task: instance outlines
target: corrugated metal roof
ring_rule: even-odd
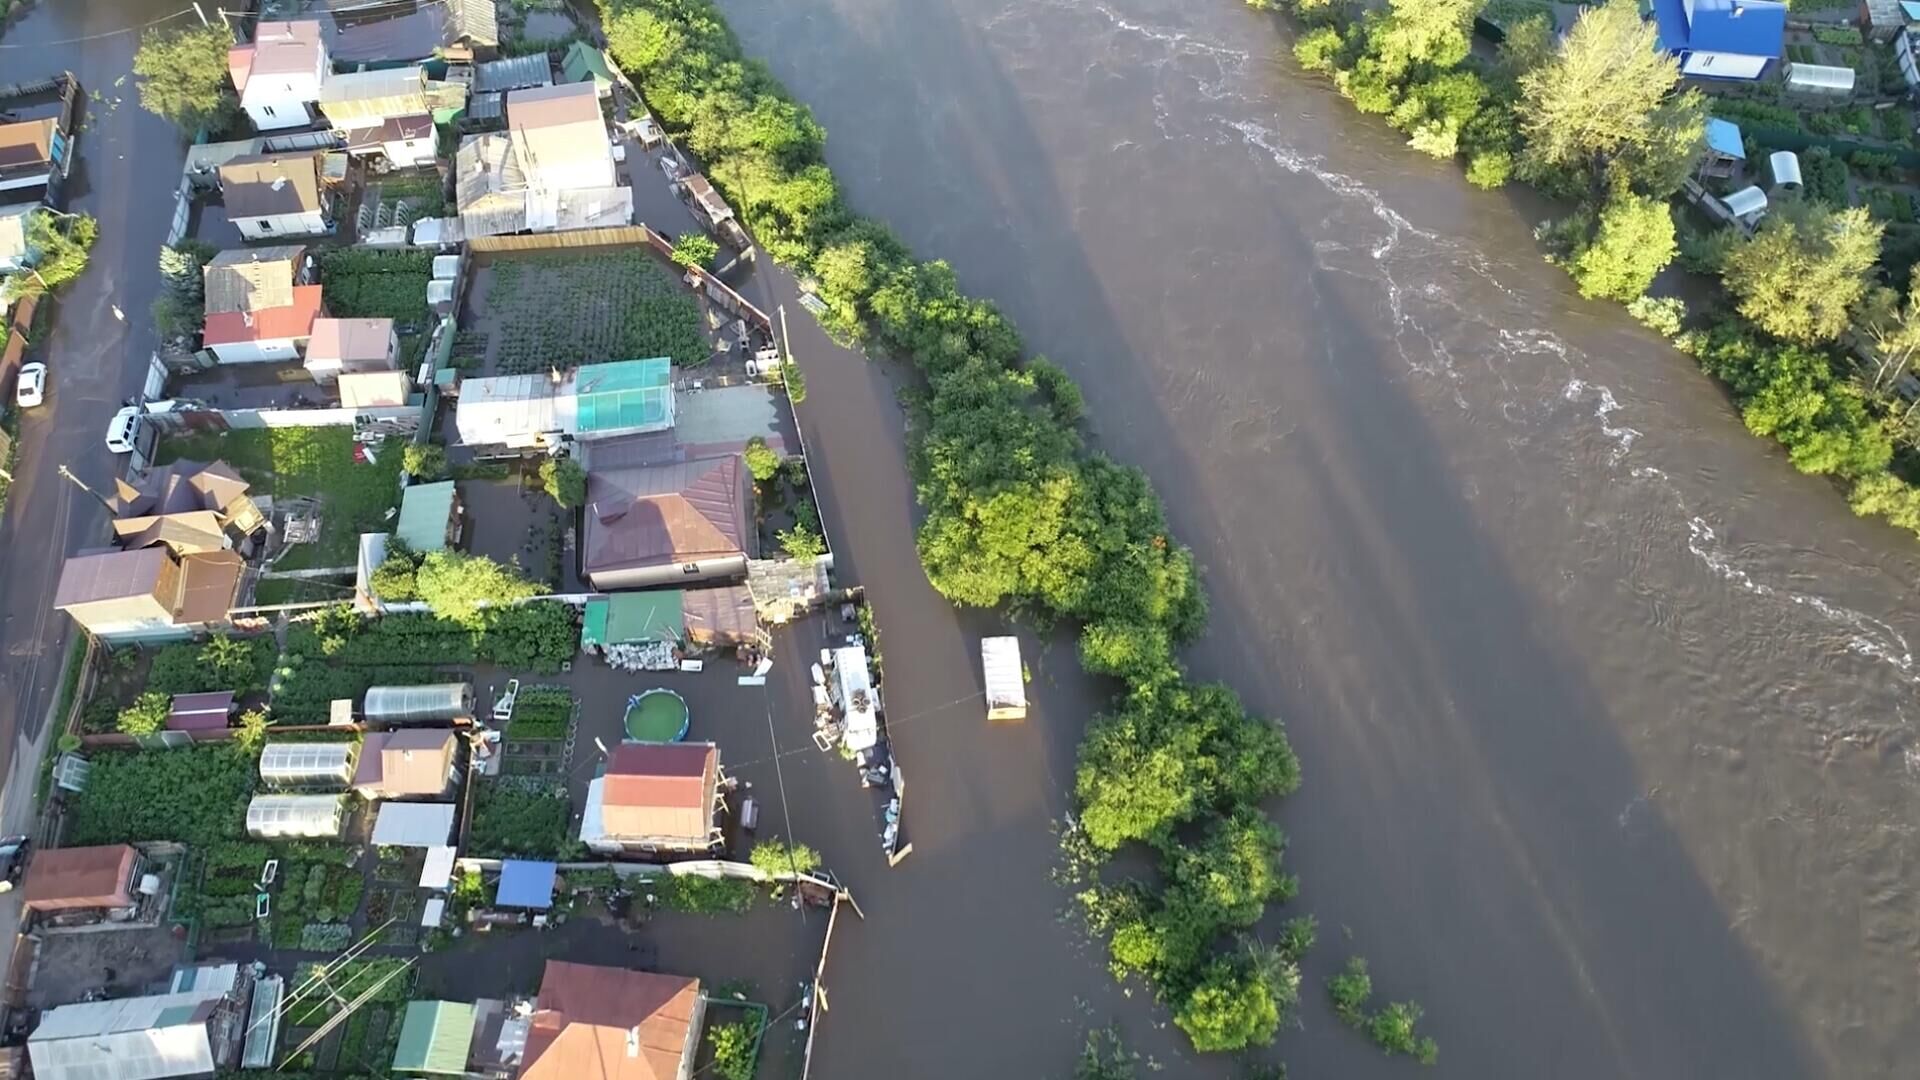
[[[447,0],[452,25],[449,32],[454,40],[465,40],[474,45],[495,46],[499,44],[496,9],[493,0]]]
[[[266,155],[234,159],[219,167],[219,176],[226,213],[229,219],[300,214],[320,210],[318,153],[298,153],[278,156]]]
[[[568,82],[582,82],[592,79],[599,85],[612,84],[613,76],[605,56],[600,50],[585,42],[576,41],[567,49],[562,66],[563,78]]]
[[[445,846],[452,831],[456,808],[453,803],[411,803],[387,802],[381,804],[371,838],[373,845],[429,848]]]
[[[411,1001],[407,1006],[392,1067],[398,1071],[461,1075],[465,1072],[475,1026],[475,1007],[469,1003],[442,1001]]]
[[[213,1073],[215,1066],[204,1011],[223,997],[218,991],[204,990],[64,1005],[45,1012],[27,1044],[35,1076],[43,1080],[145,1080]]]
[[[677,641],[684,632],[683,597],[679,589],[616,593],[607,598],[608,612],[605,630],[607,642],[614,644],[650,641]]]
[[[571,393],[561,393],[547,377],[538,375],[517,375],[468,379],[461,383],[455,416],[456,428],[462,443],[473,445],[501,444],[511,439],[536,434],[569,430],[576,411],[576,400]]]
[[[557,870],[554,862],[509,859],[503,861],[495,901],[496,905],[544,910],[551,907]]]
[[[713,790],[718,779],[718,750],[713,743],[628,743],[615,747],[608,760],[601,795],[600,818],[606,836],[618,839],[671,839],[699,843],[708,838],[712,829]]]
[[[506,91],[551,85],[552,80],[550,66],[546,53],[542,52],[513,58],[490,61],[476,65],[472,90],[476,94]]]
[[[1735,123],[1718,118],[1709,118],[1706,127],[1706,137],[1708,146],[1717,153],[1736,159],[1744,160],[1745,154],[1741,131]]]
[[[590,473],[584,547],[586,572],[679,563],[747,554],[748,524],[746,474],[738,455],[679,463]]]
[[[527,1039],[519,1080],[636,1080],[679,1077],[687,1069],[693,1019],[701,991],[698,979],[548,960]]]
[[[446,549],[448,527],[457,497],[456,482],[449,480],[435,483],[411,485],[404,490],[395,533],[395,537],[416,553]]]
[[[35,853],[22,894],[25,907],[33,911],[55,911],[126,906],[132,904],[131,879],[133,868],[139,857],[136,849],[124,844],[46,849]]]
[[[166,726],[170,730],[217,730],[226,728],[236,698],[233,691],[173,695]]]
[[[353,778],[353,787],[378,789],[379,797],[441,795],[446,791],[455,750],[455,734],[449,729],[415,729],[389,732],[370,732],[364,738],[358,767]]]

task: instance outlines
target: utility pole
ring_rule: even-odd
[[[192,6],[204,27],[210,26],[210,22],[200,4],[197,0],[193,0]]]
[[[57,469],[58,475],[70,481],[76,486],[99,501],[111,514],[115,512],[115,508],[112,502],[95,491],[72,473],[66,465],[62,464]]]
[[[780,320],[781,336],[781,349],[784,360],[791,361],[792,356],[789,344],[789,338],[784,303],[777,305],[777,311]]]

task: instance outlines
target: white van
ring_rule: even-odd
[[[108,449],[115,454],[131,453],[139,430],[140,418],[140,409],[134,406],[127,406],[118,411],[111,420],[105,439]]]

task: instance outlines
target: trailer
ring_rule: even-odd
[[[982,638],[981,645],[988,719],[995,722],[1025,720],[1027,708],[1024,674],[1018,639],[1012,636]]]

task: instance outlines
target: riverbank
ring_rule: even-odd
[[[1856,513],[1920,533],[1920,433],[1907,393],[1920,394],[1908,371],[1920,346],[1920,307],[1873,283],[1884,227],[1864,209],[1832,211],[1817,199],[1829,185],[1817,184],[1804,205],[1788,196],[1744,245],[1753,223],[1723,223],[1704,212],[1677,235],[1675,217],[1709,194],[1679,190],[1709,154],[1704,133],[1711,100],[1681,83],[1677,63],[1656,48],[1655,32],[1630,2],[1579,15],[1568,36],[1556,39],[1553,10],[1510,18],[1496,57],[1474,56],[1469,43],[1483,4],[1476,1],[1380,11],[1320,0],[1245,0],[1254,10],[1286,12],[1306,28],[1292,50],[1303,67],[1325,74],[1363,113],[1384,113],[1414,148],[1437,158],[1462,157],[1469,182],[1494,189],[1520,177],[1577,201],[1570,215],[1539,227],[1548,260],[1568,270],[1585,296],[1620,300],[1634,317],[1675,342],[1733,395],[1751,432],[1778,440],[1800,471],[1832,478]],[[1723,289],[1691,315],[1682,299],[1646,293],[1677,255],[1691,269],[1722,279]]]

